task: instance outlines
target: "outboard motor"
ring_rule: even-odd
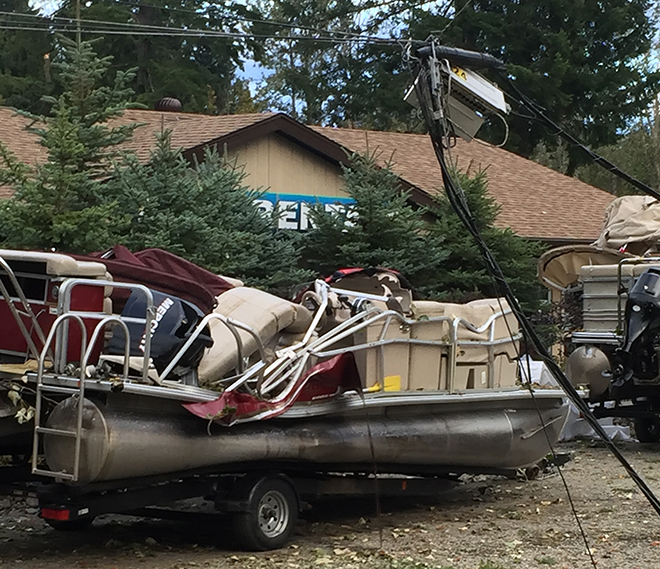
[[[196,306],[177,297],[152,290],[154,305],[156,312],[151,328],[151,357],[158,372],[161,373],[189,338],[204,315]],[[197,366],[205,349],[214,343],[207,328],[197,338],[179,361],[177,367],[173,370],[174,378],[189,375]],[[139,291],[133,291],[121,314],[122,318],[145,318],[147,306],[146,296]],[[130,333],[130,356],[144,356],[146,333],[144,324],[128,321],[127,325]],[[125,343],[123,328],[115,326],[108,350],[110,353],[123,355]]]
[[[613,371],[611,387],[611,396],[615,399],[626,399],[637,395],[634,391],[635,385],[660,385],[659,367],[660,343],[660,269],[653,267],[644,272],[630,290],[625,310],[626,329],[623,344],[613,354]]]

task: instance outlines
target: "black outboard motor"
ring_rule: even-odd
[[[625,310],[626,331],[622,346],[615,351],[612,358],[613,370],[610,392],[613,399],[626,399],[642,394],[635,392],[635,385],[660,385],[658,358],[660,351],[660,269],[653,267],[644,272],[630,290]]]
[[[158,372],[162,373],[173,357],[190,337],[204,315],[196,306],[177,297],[152,290],[154,305],[156,312],[151,328],[151,357]],[[195,370],[206,348],[211,346],[213,342],[207,327],[197,338],[179,361],[177,366],[173,371],[173,376],[167,379],[175,379],[188,375]],[[130,335],[130,356],[144,356],[146,337],[145,327],[143,323],[127,322]],[[122,318],[145,318],[147,303],[145,295],[139,291],[133,291],[121,314]],[[125,336],[122,328],[115,325],[108,350],[112,354],[124,354]]]

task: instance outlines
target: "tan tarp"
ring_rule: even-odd
[[[577,245],[560,247],[547,251],[540,257],[537,267],[538,276],[545,287],[562,290],[578,281],[582,266],[616,265],[621,259],[632,256],[612,249],[598,249],[593,245]]]
[[[652,250],[657,250],[660,239],[660,202],[651,196],[624,196],[614,200],[606,209],[604,228],[599,238],[594,244],[599,249],[619,249],[624,248],[628,252],[638,255],[642,255]]]

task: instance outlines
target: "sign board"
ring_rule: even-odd
[[[326,211],[335,211],[355,202],[352,198],[344,197],[332,197],[294,194],[286,194],[264,193],[256,201],[259,206],[264,212],[269,213],[277,206],[279,209],[280,215],[278,225],[280,229],[289,229],[301,231],[305,231],[309,229],[311,225],[311,221],[309,217],[309,212],[312,206],[316,204],[322,205]]]

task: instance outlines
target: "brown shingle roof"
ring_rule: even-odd
[[[253,125],[275,115],[274,113],[214,116],[185,113],[158,112],[150,110],[130,109],[113,122],[117,124],[128,124],[137,123],[141,125],[134,132],[132,139],[123,144],[122,148],[134,151],[141,161],[147,161],[155,144],[155,135],[162,130],[172,129],[172,144],[174,148],[189,148]],[[12,109],[0,106],[0,140],[21,160],[32,165],[45,161],[47,157],[47,150],[39,144],[39,137],[24,128],[31,122]],[[13,193],[9,187],[0,185],[0,198],[9,196]]]
[[[519,235],[547,240],[594,240],[599,236],[606,208],[613,199],[611,194],[492,145],[475,141],[468,143],[460,139],[451,151],[451,158],[460,170],[474,173],[485,169],[487,173],[489,193],[502,208],[497,221],[499,226],[510,227]],[[443,187],[440,170],[430,139],[425,135],[317,127],[311,127],[352,151],[374,153],[382,164],[391,159],[393,171],[403,179],[431,194],[441,191]]]
[[[384,163],[391,159],[393,171],[416,190],[417,195],[434,194],[442,190],[441,174],[429,138],[425,135],[317,127],[305,127],[285,115],[272,113],[214,116],[130,109],[118,121],[124,124],[136,122],[142,124],[124,147],[134,151],[142,161],[147,160],[155,142],[154,134],[163,129],[171,129],[173,146],[190,151],[210,143],[232,138],[234,144],[262,136],[266,130],[281,130],[283,134],[332,161],[341,160],[343,156],[340,146],[352,152],[377,152],[380,162]],[[501,207],[497,225],[511,228],[519,235],[547,240],[570,241],[593,241],[599,236],[606,207],[613,198],[610,194],[499,148],[483,143],[458,141],[450,156],[462,171],[487,170],[490,194]],[[24,130],[27,120],[8,108],[0,107],[0,139],[23,161],[34,164],[47,158],[45,149],[39,145],[36,136]],[[0,197],[11,195],[9,189],[0,187]]]
[[[267,113],[212,116],[199,114],[162,112],[147,110],[128,109],[117,122],[122,124],[143,123],[136,130],[131,140],[124,144],[123,147],[135,151],[140,160],[146,161],[155,144],[155,135],[162,130],[172,130],[172,148],[179,148],[188,149],[237,131],[255,124],[275,115],[275,113]]]
[[[35,165],[46,160],[47,156],[47,152],[45,148],[39,144],[39,137],[25,130],[25,127],[31,122],[26,118],[17,114],[15,110],[4,107],[0,107],[0,139],[17,158],[30,165]],[[0,185],[0,198],[5,198],[10,196],[14,192],[7,186]]]

